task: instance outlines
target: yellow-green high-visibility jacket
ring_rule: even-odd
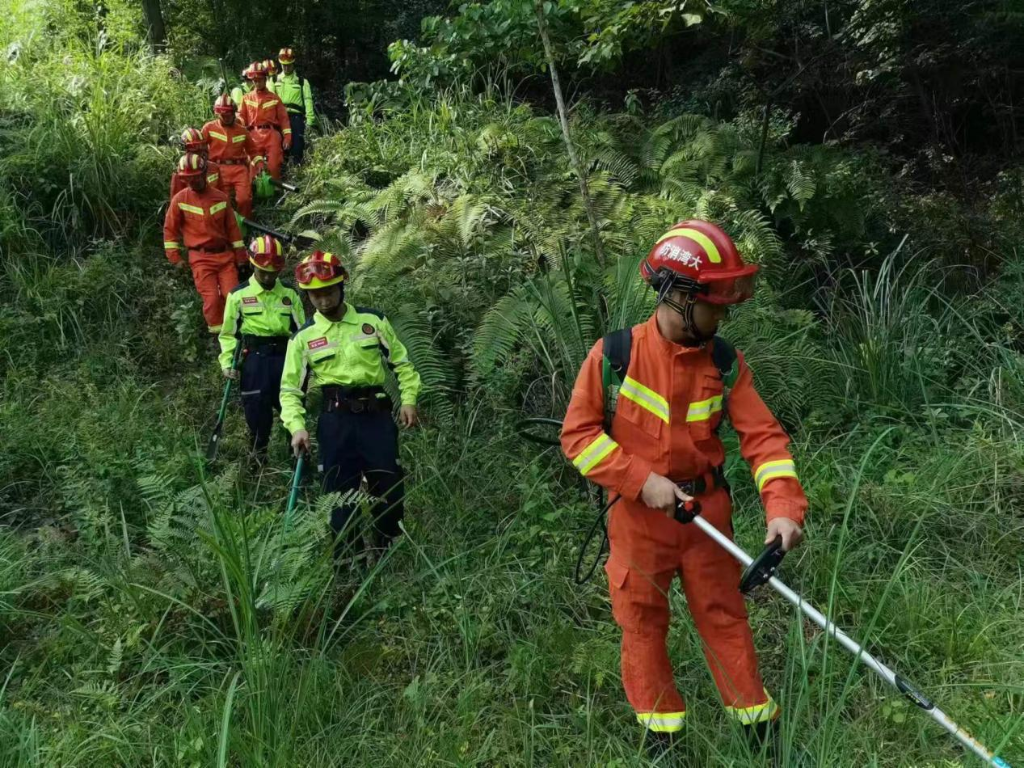
[[[309,81],[293,72],[290,76],[282,72],[276,76],[273,89],[283,103],[290,114],[304,114],[307,126],[315,126],[316,120],[312,95]]]
[[[226,298],[223,324],[219,336],[221,351],[219,361],[222,369],[230,368],[238,340],[239,335],[288,337],[305,323],[305,312],[300,298],[296,290],[277,280],[272,288],[265,290],[253,276],[232,289]]]
[[[250,83],[246,83],[235,87],[233,87],[230,93],[232,100],[238,110],[241,106],[242,99],[246,93],[250,92],[253,88]]]
[[[408,352],[383,314],[376,310],[348,305],[341,320],[333,322],[318,312],[289,340],[280,388],[281,419],[290,433],[305,429],[305,410],[303,396],[306,388],[333,385],[356,387],[381,386],[385,381],[385,366],[390,367],[397,376],[402,405],[415,405],[421,386],[421,381],[408,356]]]

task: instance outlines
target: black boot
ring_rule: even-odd
[[[755,758],[761,755],[766,755],[768,759],[768,765],[778,768],[782,767],[782,750],[780,740],[780,730],[779,719],[744,726],[750,747]]]

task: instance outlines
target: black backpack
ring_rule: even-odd
[[[617,404],[620,387],[626,375],[631,357],[632,335],[632,328],[624,328],[606,335],[603,340],[602,378],[604,395],[604,430],[609,436]],[[723,338],[717,335],[713,337],[712,359],[723,381],[725,389],[723,396],[723,413],[727,412],[725,404],[729,389],[733,386],[738,375],[737,354],[734,346]]]

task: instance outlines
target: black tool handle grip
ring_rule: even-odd
[[[751,563],[744,571],[741,577],[739,588],[743,594],[748,594],[755,588],[764,584],[774,576],[786,553],[782,547],[783,540],[781,535],[777,535]]]

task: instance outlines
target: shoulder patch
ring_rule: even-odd
[[[356,306],[355,308],[356,312],[364,314],[369,314],[377,317],[380,319],[385,319],[384,313],[378,310],[372,308],[366,307]]]
[[[372,325],[368,323],[364,323],[361,329],[364,334],[371,335],[375,333],[376,329]]]
[[[283,305],[287,306],[291,306],[292,302],[291,298],[288,296],[284,296],[281,300]]]

